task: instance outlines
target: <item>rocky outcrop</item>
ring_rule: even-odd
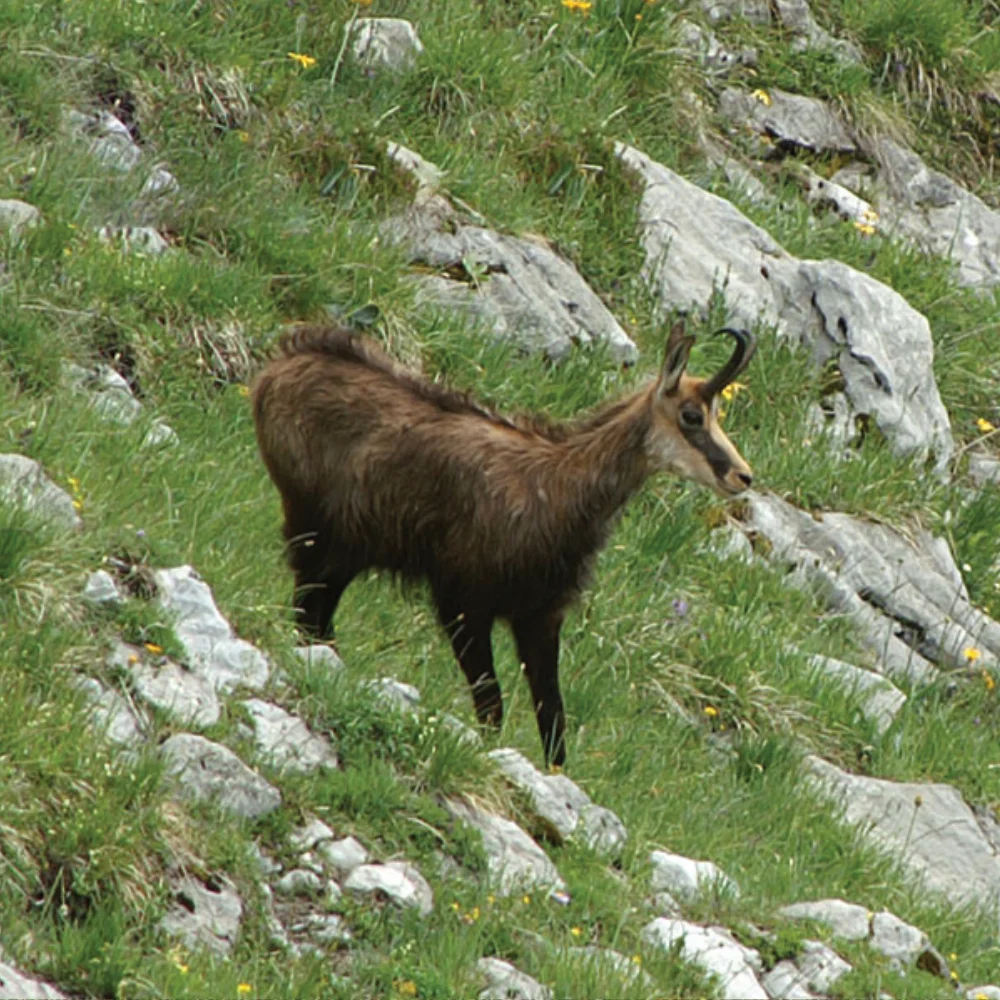
[[[606,853],[619,854],[624,847],[627,839],[625,827],[614,813],[593,803],[588,795],[565,775],[545,775],[538,771],[522,753],[509,748],[501,748],[487,753],[510,782],[528,795],[533,810],[547,837],[559,844],[575,836],[592,849]]]
[[[846,394],[856,413],[870,415],[898,453],[924,458],[933,451],[942,469],[954,450],[949,421],[933,375],[933,345],[928,321],[891,288],[839,262],[800,260],[791,256],[767,232],[750,221],[729,202],[703,190],[632,147],[619,143],[615,150],[625,166],[639,176],[644,186],[639,212],[640,235],[646,255],[643,276],[655,292],[663,309],[704,311],[716,292],[723,293],[732,323],[749,327],[762,320],[807,347],[817,365],[835,361],[844,378]]]
[[[478,995],[478,1000],[552,1000],[552,991],[533,978],[522,972],[510,963],[497,958],[488,957],[480,959],[477,963],[477,968],[487,982],[486,986]]]
[[[312,772],[319,768],[338,768],[338,758],[325,738],[313,734],[302,719],[271,703],[258,699],[250,699],[242,703],[250,715],[259,752],[273,766],[282,771],[304,774]]]
[[[173,895],[172,905],[159,924],[164,933],[179,938],[191,949],[204,947],[217,954],[224,956],[230,953],[238,936],[242,918],[243,904],[234,887],[224,879],[205,882],[191,876],[183,876],[175,881],[172,887]]]
[[[0,454],[0,502],[20,507],[32,516],[56,529],[65,531],[79,528],[82,524],[71,496],[48,477],[38,462],[19,454]]]
[[[654,892],[666,892],[683,902],[691,902],[715,895],[733,898],[739,896],[739,888],[736,882],[712,862],[695,860],[660,850],[653,850],[649,856],[653,867],[651,885]]]

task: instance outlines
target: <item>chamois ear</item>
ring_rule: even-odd
[[[658,385],[658,391],[660,395],[670,394],[675,391],[686,368],[695,337],[685,335],[685,323],[682,318],[674,324],[667,341],[664,360]]]

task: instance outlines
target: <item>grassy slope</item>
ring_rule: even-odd
[[[516,810],[482,761],[432,726],[379,715],[361,693],[294,665],[276,497],[257,458],[244,394],[207,373],[196,342],[236,323],[262,348],[282,322],[377,303],[392,347],[501,406],[568,415],[647,376],[662,342],[637,275],[642,257],[634,235],[636,194],[610,157],[610,141],[623,137],[669,165],[700,171],[692,140],[699,120],[685,94],[706,84],[671,52],[671,12],[660,3],[595,4],[589,16],[533,0],[474,6],[454,0],[378,4],[372,12],[411,18],[427,48],[412,75],[372,80],[338,55],[351,4],[166,0],[145,5],[69,0],[55,13],[27,0],[8,0],[0,15],[0,196],[23,197],[42,208],[46,223],[5,258],[9,281],[0,293],[0,450],[31,454],[61,483],[77,478],[86,532],[56,540],[12,513],[0,510],[0,664],[5,710],[1,719],[0,917],[5,951],[69,989],[96,995],[233,995],[242,981],[264,996],[357,995],[358,985],[336,984],[327,965],[268,951],[244,848],[254,836],[282,855],[286,833],[308,812],[365,839],[380,858],[399,852],[418,861],[435,884],[438,908],[426,924],[389,912],[350,911],[359,939],[352,979],[371,995],[468,996],[476,957],[497,953],[556,986],[558,995],[616,995],[619,985],[576,971],[538,944],[602,943],[640,956],[661,994],[694,995],[706,985],[677,961],[640,948],[647,852],[655,845],[714,860],[740,881],[744,896],[698,909],[696,918],[771,926],[777,904],[836,894],[928,927],[965,982],[986,980],[1000,964],[1000,950],[982,917],[930,904],[802,788],[795,765],[803,746],[878,776],[954,782],[976,804],[1000,801],[996,695],[983,686],[918,692],[888,736],[878,739],[845,698],[807,675],[804,652],[863,658],[841,625],[763,566],[737,569],[705,555],[705,541],[726,510],[704,492],[665,480],[651,483],[632,504],[599,564],[595,584],[565,628],[564,686],[571,723],[570,775],[624,819],[632,836],[620,878],[577,846],[552,852],[574,895],[567,910],[537,899],[490,903],[485,892],[434,877],[439,847],[480,868],[479,850],[450,825],[436,795],[469,789]],[[252,828],[165,800],[153,755],[127,761],[81,731],[73,670],[101,674],[101,652],[112,633],[170,644],[169,624],[138,602],[112,622],[82,610],[76,597],[87,573],[115,551],[158,565],[194,563],[241,635],[266,647],[297,681],[296,709],[336,736],[345,768],[334,776],[283,781],[283,810]],[[644,350],[639,372],[619,373],[602,355],[579,356],[555,370],[480,342],[448,320],[414,313],[401,259],[378,241],[377,222],[408,195],[381,152],[391,138],[447,168],[449,189],[503,229],[544,233],[575,261]],[[900,523],[915,517],[951,536],[977,602],[995,613],[1000,501],[988,493],[970,505],[868,439],[854,462],[840,465],[801,438],[804,414],[823,384],[801,359],[767,338],[727,423],[763,484],[807,507],[869,512]],[[960,441],[974,438],[979,416],[998,422],[995,301],[956,289],[946,266],[809,212],[789,185],[779,207],[747,209],[795,254],[838,257],[891,283],[932,320],[938,380]],[[824,13],[870,46],[873,70],[842,70],[820,56],[792,56],[776,32],[731,25],[725,36],[762,45],[761,71],[743,83],[841,96],[855,109],[914,132],[922,153],[957,170],[969,162],[976,129],[941,97],[928,112],[882,75],[880,58],[905,44],[846,0]],[[142,183],[109,176],[60,135],[59,110],[119,96],[133,109],[148,160],[169,163],[184,192],[160,221],[183,252],[156,261],[123,255],[92,236]],[[426,604],[374,579],[351,588],[339,614],[339,644],[352,676],[392,675],[419,685],[428,708],[470,716],[467,695]],[[165,901],[164,863],[176,851],[197,869],[225,871],[246,889],[250,919],[231,964],[184,955],[152,929]],[[117,355],[134,375],[145,404],[177,430],[182,445],[159,453],[139,451],[144,426],[111,433],[79,400],[56,390],[59,360]],[[502,740],[537,757],[537,737],[507,636],[498,633],[498,662],[510,709]],[[943,986],[919,973],[902,980],[861,950],[845,995],[937,996]],[[970,86],[994,69],[989,51],[965,58],[965,36],[930,56],[942,85]],[[706,736],[722,726],[739,733],[732,756],[716,754]],[[241,749],[234,706],[212,732]],[[668,695],[705,721],[692,729],[674,718]],[[720,359],[714,346],[699,346],[693,365],[708,368]],[[286,52],[310,53],[318,64],[302,70]]]

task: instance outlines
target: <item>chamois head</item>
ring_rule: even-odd
[[[727,328],[720,331],[734,337],[736,346],[731,358],[716,375],[708,379],[693,378],[684,373],[695,338],[685,334],[684,321],[679,321],[672,329],[667,342],[663,367],[653,393],[653,427],[647,451],[654,468],[670,471],[709,487],[725,497],[744,492],[752,484],[752,474],[750,467],[721,428],[718,417],[718,398],[723,389],[732,383],[747,366],[756,349],[756,339],[747,331]]]

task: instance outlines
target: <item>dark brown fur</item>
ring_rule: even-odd
[[[371,343],[340,329],[302,328],[282,340],[281,354],[266,367],[253,386],[254,416],[262,457],[282,497],[290,563],[296,578],[296,604],[302,629],[315,636],[326,635],[342,591],[357,574],[372,567],[429,583],[438,613],[472,689],[480,721],[498,724],[502,716],[501,697],[493,667],[490,634],[495,618],[510,622],[529,684],[547,757],[563,762],[563,711],[557,676],[559,633],[565,610],[585,584],[595,554],[605,541],[616,513],[659,462],[652,459],[650,440],[664,404],[655,385],[610,405],[578,424],[554,425],[535,418],[513,419],[494,414],[471,399],[404,370]],[[685,399],[701,383],[683,376]],[[669,448],[685,447],[675,429]]]

